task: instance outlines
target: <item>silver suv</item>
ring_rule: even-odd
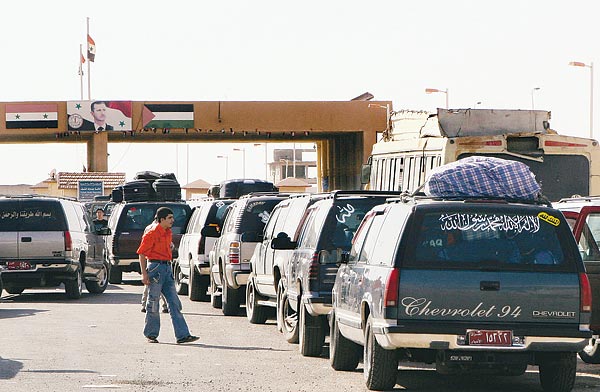
[[[250,273],[250,259],[256,246],[261,240],[263,231],[273,209],[278,203],[289,196],[288,194],[265,193],[245,195],[230,205],[221,232],[217,233],[214,227],[204,227],[203,235],[219,237],[209,255],[211,274],[211,302],[214,307],[221,307],[224,315],[233,315],[238,313],[241,304],[244,300],[245,287]]]
[[[104,239],[94,231],[94,226],[82,203],[69,199],[45,196],[6,196],[0,198],[0,269],[4,269],[2,276],[5,290],[11,294],[21,294],[26,288],[41,287],[52,287],[64,284],[67,297],[73,299],[81,298],[84,282],[88,291],[95,294],[104,292],[108,283],[109,265],[103,261]]]
[[[208,301],[210,298],[207,292],[210,283],[209,272],[209,253],[213,248],[216,238],[204,236],[201,231],[205,227],[213,227],[219,229],[222,225],[228,205],[232,204],[235,200],[231,199],[221,200],[208,199],[199,203],[193,210],[184,234],[180,239],[178,257],[174,266],[174,270],[177,292],[184,295],[186,291],[191,301]]]

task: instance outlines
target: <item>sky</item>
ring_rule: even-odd
[[[591,68],[568,66],[571,61],[600,64],[600,25],[597,21],[600,3],[594,0],[517,0],[491,1],[450,0],[292,1],[283,0],[157,1],[153,0],[101,1],[22,0],[3,3],[0,18],[0,49],[3,53],[0,77],[0,101],[64,101],[80,99],[79,45],[86,41],[86,18],[90,17],[90,33],[96,44],[96,60],[91,65],[91,99],[147,101],[261,100],[288,101],[292,100],[345,101],[368,91],[378,100],[392,100],[394,109],[434,110],[445,105],[445,93],[425,94],[425,88],[447,89],[450,108],[538,109],[552,112],[551,127],[562,134],[584,137],[590,136]],[[138,171],[175,172],[183,184],[201,178],[213,184],[225,178],[224,160],[215,156],[228,155],[229,178],[242,176],[242,154],[232,148],[246,148],[246,177],[264,177],[264,146],[221,144],[146,145],[131,143],[110,143],[108,170],[127,173],[128,180]],[[50,171],[80,171],[87,160],[84,144],[56,144],[16,145],[0,144],[0,166],[8,169],[0,172],[0,184],[34,184],[47,178]],[[594,138],[600,137],[600,118],[594,117]],[[269,145],[268,155],[276,146]]]

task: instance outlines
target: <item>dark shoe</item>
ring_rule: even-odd
[[[177,344],[188,343],[196,341],[200,338],[199,337],[191,335],[188,336],[177,340]]]
[[[147,339],[148,343],[158,343],[158,341],[156,337],[152,336],[148,336]]]
[[[168,308],[164,307],[162,310],[162,313],[169,313],[169,312]]]
[[[146,313],[146,309],[144,306],[142,309],[141,307],[141,312],[144,313]]]

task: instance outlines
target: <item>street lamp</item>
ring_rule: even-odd
[[[268,171],[268,159],[267,144],[265,141],[264,146],[265,157],[264,155],[265,161],[265,180],[267,181],[269,180]],[[256,148],[257,147],[261,146],[261,143],[255,143],[253,144]]]
[[[539,88],[541,87],[534,87],[531,91],[531,96],[532,110],[534,110],[534,92],[541,89]]]
[[[579,67],[585,67],[590,69],[590,138],[593,138],[593,62],[589,62],[591,63],[589,65],[582,62],[570,62],[569,65]]]
[[[229,176],[228,175],[228,158],[230,158],[226,155],[218,155],[217,158],[224,159],[225,159],[225,180],[227,180]]]
[[[425,91],[426,94],[437,93],[444,93],[446,96],[446,109],[450,108],[449,107],[449,93],[448,89],[442,90],[437,89],[433,88],[426,88]]]
[[[245,153],[245,148],[234,148],[233,151],[241,151],[243,154],[243,176],[244,180],[246,178],[245,171],[246,164]]]

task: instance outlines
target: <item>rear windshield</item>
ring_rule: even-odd
[[[282,199],[269,199],[267,200],[263,200],[249,201],[245,207],[243,212],[238,219],[236,226],[236,231],[240,233],[243,232],[253,232],[262,233],[266,223],[269,219],[271,213],[274,208]]]
[[[4,232],[21,231],[66,231],[66,226],[65,219],[63,210],[59,201],[45,200],[7,200],[0,203],[0,231]]]
[[[377,205],[383,204],[387,198],[363,198],[341,199],[337,200],[326,219],[319,242],[319,248],[328,250],[340,248],[345,251],[349,251],[351,247],[354,234],[367,212]]]
[[[225,218],[228,205],[232,204],[236,200],[219,200],[212,205],[210,209],[209,213],[206,219],[205,226],[212,224],[216,224],[222,228],[224,219]]]
[[[147,226],[153,222],[156,211],[162,205],[150,204],[126,206],[125,214],[121,217],[121,221],[120,225],[121,231],[143,231]],[[175,220],[172,229],[173,234],[179,234],[183,233],[190,213],[190,209],[184,205],[167,205],[173,212]]]
[[[447,211],[443,212],[434,212],[417,215],[410,243],[403,264],[408,267],[431,268],[486,269],[571,271],[575,268],[573,246],[569,241],[570,227],[560,213],[528,210],[515,213],[507,213],[500,211],[485,211],[467,210],[460,212]]]

